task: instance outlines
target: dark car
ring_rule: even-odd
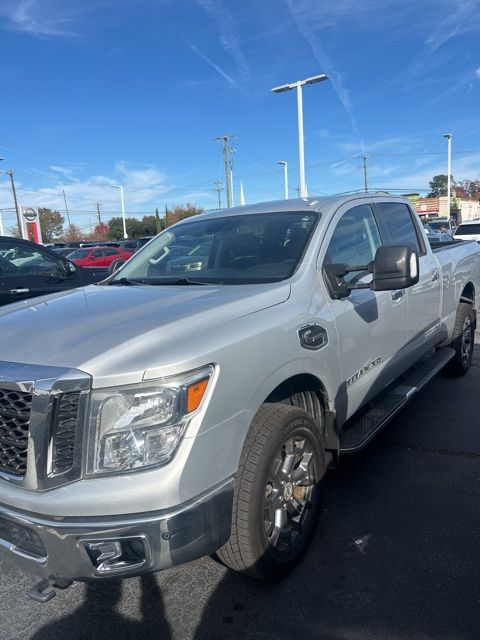
[[[106,277],[106,270],[100,270],[98,273],[91,269],[84,269],[74,264],[63,256],[45,247],[30,241],[11,237],[0,236],[0,305],[11,303],[38,296],[57,292],[82,286],[96,282]]]

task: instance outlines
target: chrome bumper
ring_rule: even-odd
[[[230,534],[234,479],[230,479],[206,493],[171,510],[127,516],[96,518],[47,518],[13,510],[0,504],[0,559],[5,559],[23,570],[44,578],[54,577],[69,580],[85,580],[129,576],[160,570],[196,559],[214,552],[226,542]]]

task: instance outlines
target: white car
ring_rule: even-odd
[[[454,235],[455,239],[464,240],[475,240],[480,243],[480,219],[466,222],[460,224],[455,231]]]

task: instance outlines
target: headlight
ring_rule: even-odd
[[[173,455],[184,432],[189,419],[200,407],[214,370],[213,366],[208,366],[180,376],[145,382],[134,386],[94,390],[92,396],[90,420],[87,470],[88,474],[124,471],[146,468],[167,463]]]

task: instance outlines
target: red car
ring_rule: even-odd
[[[80,266],[85,267],[109,267],[112,262],[119,259],[123,259],[128,260],[134,253],[120,248],[106,246],[104,247],[89,247],[73,250],[71,254],[68,254],[68,259]]]

